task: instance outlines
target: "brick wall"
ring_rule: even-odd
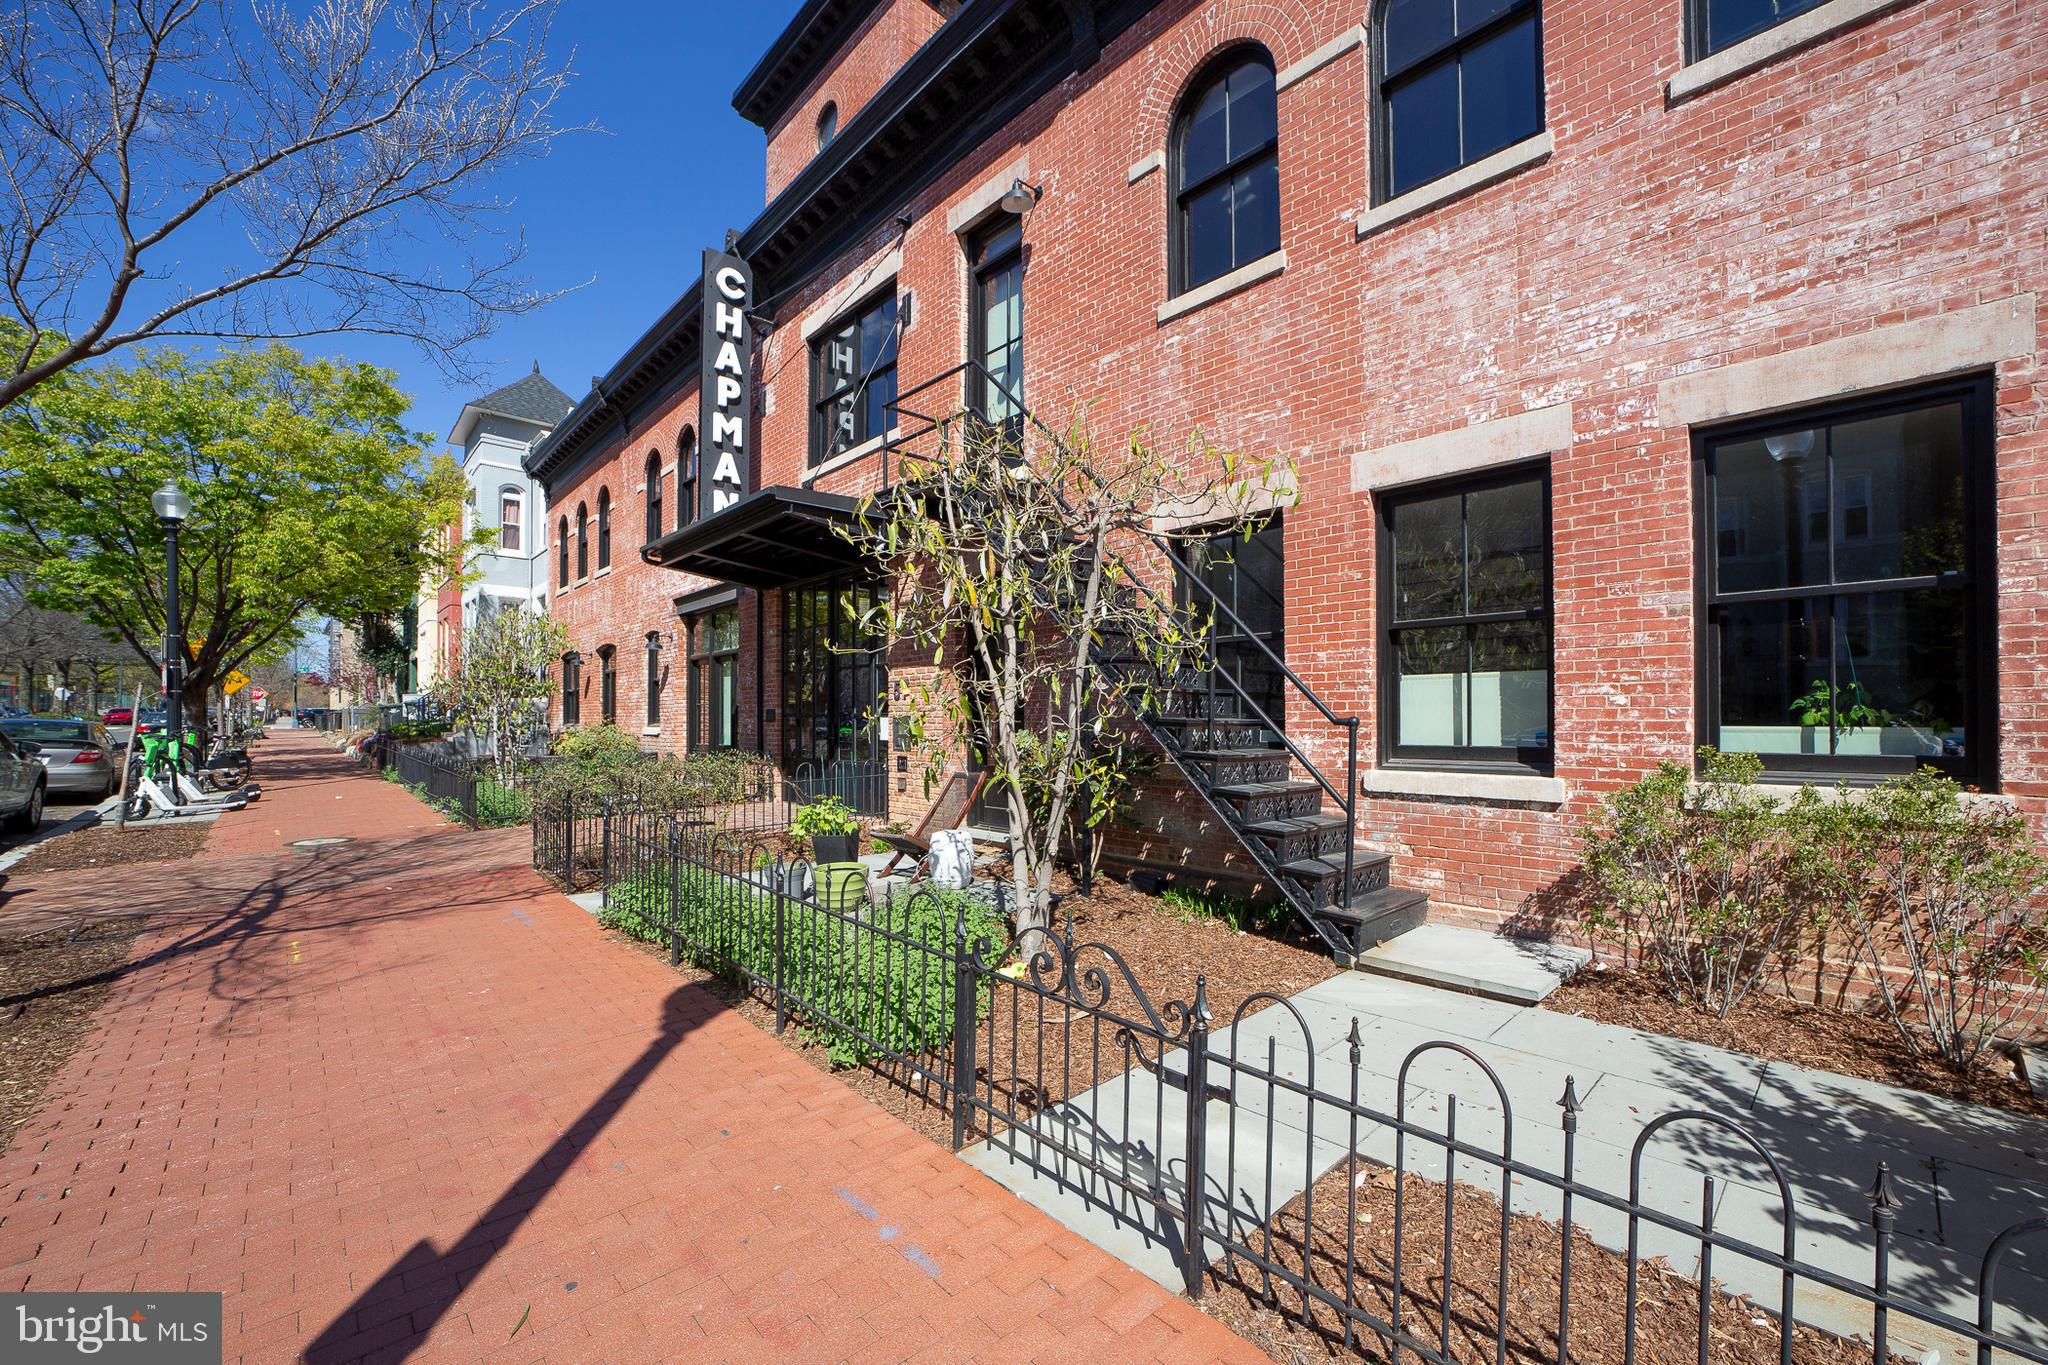
[[[885,226],[784,304],[761,348],[763,484],[798,482],[804,474],[808,383],[802,325],[896,268],[896,290],[913,301],[898,372],[905,387],[964,358],[966,269],[954,211],[1022,174],[1046,190],[1026,224],[1025,365],[1030,402],[1055,421],[1084,408],[1097,436],[1183,443],[1190,433],[1296,464],[1302,500],[1286,519],[1288,658],[1335,710],[1364,718],[1364,754],[1376,754],[1373,496],[1352,486],[1357,453],[1570,402],[1571,441],[1552,453],[1557,804],[1465,798],[1362,797],[1362,830],[1449,918],[1543,926],[1599,793],[1695,746],[1692,432],[1663,413],[1668,380],[2036,293],[2048,283],[2047,10],[2022,0],[1919,0],[1674,106],[1663,87],[1683,62],[1680,0],[1625,6],[1558,0],[1544,7],[1549,158],[1492,185],[1360,239],[1353,226],[1370,203],[1367,56],[1356,44],[1279,93],[1284,272],[1165,324],[1167,174],[1129,171],[1165,146],[1177,98],[1203,62],[1232,42],[1263,43],[1282,72],[1360,22],[1355,3],[1168,3],[906,207],[912,227]],[[2029,342],[1997,363],[1999,781],[2038,820],[2048,806],[2048,446],[2034,302],[2025,297]],[[770,148],[770,192],[793,170],[820,93],[844,92],[842,117],[905,55],[877,21],[778,132]],[[654,612],[679,586],[635,568],[560,596],[575,629],[602,618],[638,663],[632,612]],[[1154,852],[1200,823],[1163,792],[1142,821]],[[1321,758],[1341,760],[1342,734],[1296,707],[1289,731]],[[880,478],[871,458],[822,476],[818,487],[852,492]],[[637,434],[629,466],[663,436]],[[924,7],[901,0],[883,18]]]
[[[891,0],[874,11],[769,132],[766,171],[766,198],[771,201],[807,165],[817,151],[818,118],[828,102],[836,107],[838,128],[844,129],[882,86],[940,25],[941,16],[929,0]]]

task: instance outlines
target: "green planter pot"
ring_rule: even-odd
[[[844,913],[857,910],[866,903],[867,869],[858,862],[820,862],[815,870],[818,903],[825,909]]]

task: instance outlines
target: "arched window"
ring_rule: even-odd
[[[816,123],[816,146],[819,151],[826,149],[838,134],[838,112],[835,103],[828,101],[819,112]]]
[[[615,647],[607,643],[598,649],[600,664],[600,693],[601,721],[606,724],[616,724],[617,679]]]
[[[647,457],[645,474],[646,494],[646,520],[645,541],[651,543],[661,536],[663,528],[663,481],[660,451],[651,451]]]
[[[524,496],[522,490],[512,486],[507,486],[500,489],[500,504],[499,539],[501,551],[518,552],[523,549],[524,509]]]
[[[580,724],[580,670],[581,656],[572,649],[564,654],[561,661],[562,721],[565,726]]]
[[[563,515],[558,521],[557,542],[559,587],[566,588],[570,581],[569,538],[569,529],[567,517]]]
[[[1181,293],[1272,253],[1281,247],[1277,159],[1277,105],[1273,64],[1262,48],[1239,48],[1225,54],[1206,68],[1183,102],[1173,135],[1173,293]]]
[[[597,565],[600,570],[608,568],[610,563],[610,498],[608,489],[601,489],[598,495],[597,526]]]
[[[1389,200],[1540,133],[1544,120],[1539,0],[1386,0],[1380,8],[1372,42],[1376,117],[1375,200]]]
[[[661,637],[658,632],[649,632],[645,639],[646,669],[646,726],[658,727],[661,721],[661,694],[662,686]]]
[[[678,440],[677,481],[677,511],[676,522],[678,529],[694,522],[697,515],[698,448],[694,426],[685,424]]]
[[[577,575],[579,580],[588,576],[589,568],[588,545],[588,521],[587,504],[579,503],[576,516],[576,553]]]

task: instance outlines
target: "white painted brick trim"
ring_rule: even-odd
[[[1567,449],[1573,440],[1574,406],[1567,402],[1357,453],[1353,456],[1351,485],[1353,492],[1371,492],[1483,469]]]

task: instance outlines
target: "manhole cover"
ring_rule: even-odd
[[[353,841],[348,837],[317,837],[288,842],[288,847],[299,848],[317,848],[348,843]]]

